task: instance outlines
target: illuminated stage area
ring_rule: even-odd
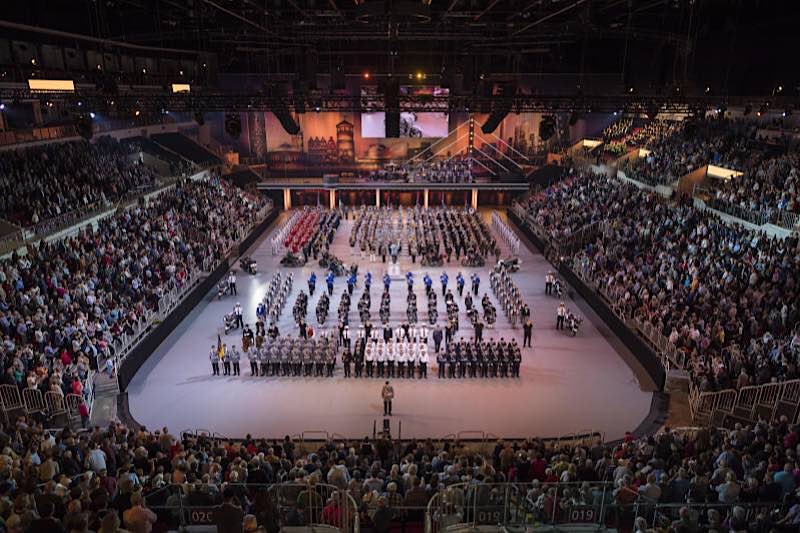
[[[507,437],[554,436],[591,430],[604,432],[607,439],[618,438],[641,423],[650,410],[653,392],[642,388],[634,371],[625,363],[631,357],[582,301],[566,301],[567,305],[578,310],[586,320],[576,338],[555,329],[556,298],[544,294],[544,278],[551,265],[522,241],[522,270],[511,275],[531,309],[534,323],[533,349],[523,348],[520,378],[481,378],[439,379],[433,353],[427,379],[392,379],[396,395],[391,426],[393,436],[397,436],[402,422],[402,437],[437,437],[469,430]],[[212,376],[208,353],[223,323],[223,315],[231,310],[238,297],[217,298],[216,291],[202,301],[144,364],[127,388],[132,418],[150,428],[166,426],[173,430],[205,428],[230,437],[253,436],[276,437],[318,429],[357,439],[371,433],[374,421],[381,429],[382,409],[380,393],[383,379],[344,378],[340,360],[333,378],[289,377],[251,377],[247,360],[243,359],[241,377]],[[317,290],[308,305],[308,321],[317,329],[313,311],[325,287],[323,269],[311,261],[307,267],[292,269],[282,268],[270,248],[271,237],[289,215],[285,212],[249,252],[259,264],[257,276],[237,272],[237,287],[246,323],[255,324],[255,309],[276,269],[294,274],[294,285],[278,324],[281,334],[297,335],[291,308],[312,270],[318,275]],[[481,276],[481,294],[487,292],[498,310],[496,328],[484,330],[484,339],[504,337],[522,343],[522,326],[513,329],[488,285],[490,266],[474,269],[448,264],[443,268],[424,268],[402,254],[391,288],[391,322],[398,325],[406,317],[406,285],[402,278],[408,270],[414,273],[421,320],[426,314],[425,292],[421,280],[426,271],[434,280],[433,288],[439,292],[439,275],[446,270],[454,287],[458,270],[467,278],[475,271]],[[348,265],[357,261],[360,273],[350,313],[351,328],[360,322],[356,305],[363,289],[363,273],[373,273],[372,304],[373,323],[378,324],[377,312],[386,265],[362,259],[351,251],[348,241],[353,219],[342,221],[330,250]],[[334,326],[341,292],[347,289],[344,276],[336,280],[326,327]],[[457,296],[461,328],[456,338],[473,334],[461,298]],[[240,344],[241,334],[235,330],[223,340],[229,344]],[[438,300],[439,322],[446,315],[442,296]],[[509,247],[498,236],[505,257]],[[491,212],[484,212],[489,227]]]

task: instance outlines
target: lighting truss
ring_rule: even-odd
[[[465,112],[491,108],[491,104],[510,103],[510,113],[537,112],[609,112],[644,113],[648,110],[658,109],[661,113],[683,113],[725,106],[757,104],[776,109],[799,104],[796,98],[775,95],[767,97],[759,96],[727,96],[723,98],[706,95],[632,95],[584,94],[579,96],[562,94],[538,95],[490,96],[400,96],[399,101],[400,109],[418,112]],[[78,101],[91,110],[117,109],[121,111],[137,109],[152,112],[168,109],[173,112],[241,112],[286,109],[293,111],[309,109],[311,99],[297,96],[268,96],[256,93],[237,93],[198,91],[186,94],[147,90],[124,90],[112,95],[89,89],[79,89],[74,92],[33,92],[23,88],[0,88],[0,101],[7,102],[46,98],[50,101],[77,105]],[[359,96],[344,95],[314,96],[312,103],[322,111],[357,112],[364,110],[383,110],[384,102],[382,95]]]

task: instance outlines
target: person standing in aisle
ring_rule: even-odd
[[[384,416],[392,416],[392,404],[395,394],[393,388],[387,380],[382,388],[381,395],[383,400],[384,410]]]
[[[559,330],[564,329],[564,323],[566,316],[566,307],[563,301],[561,301],[557,309],[557,320],[556,329]]]
[[[238,295],[236,287],[236,277],[235,272],[231,271],[228,276],[228,280],[229,292],[233,295]]]
[[[523,337],[523,347],[531,347],[532,330],[533,324],[529,317],[525,323],[523,327],[524,336]]]

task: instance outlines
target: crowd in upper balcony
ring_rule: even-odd
[[[712,164],[736,170],[746,168],[751,162],[751,153],[748,147],[748,142],[755,139],[756,129],[755,123],[744,121],[714,120],[693,121],[685,122],[681,127],[667,127],[662,130],[663,135],[657,135],[643,147],[650,151],[645,157],[639,158],[623,169],[628,176],[652,185],[672,183],[682,176],[707,164]]]
[[[156,183],[157,174],[133,156],[130,147],[109,137],[102,137],[95,142],[79,141],[56,143],[5,151],[0,158],[0,216],[25,226],[56,217],[77,210],[87,211],[105,205],[138,189],[149,187]]]

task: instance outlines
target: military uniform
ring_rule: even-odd
[[[218,351],[216,346],[212,346],[210,353],[210,360],[212,367],[212,375],[219,375],[219,358]]]

